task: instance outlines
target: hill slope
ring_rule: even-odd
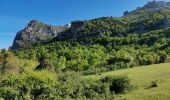
[[[163,2],[150,2],[143,7],[128,14],[118,18],[112,17],[105,17],[83,21],[76,21],[72,22],[70,26],[50,36],[49,33],[57,30],[50,30],[48,25],[42,23],[36,24],[31,33],[24,31],[17,35],[15,41],[18,41],[17,43],[14,42],[13,48],[14,47],[23,42],[23,45],[14,49],[15,54],[21,59],[26,59],[35,60],[41,62],[42,58],[50,61],[56,70],[62,70],[66,71],[70,70],[78,72],[81,71],[85,74],[95,74],[95,73],[107,71],[133,67],[137,66],[164,63],[169,59],[170,53],[170,9],[162,9],[167,8],[168,4],[164,7],[159,4]],[[150,9],[155,7],[160,6],[161,9],[154,11],[156,10]],[[37,31],[37,26],[38,28],[38,34]]]
[[[71,25],[59,26],[54,26],[45,24],[41,22],[35,21],[34,20],[29,23],[26,28],[21,31],[18,32],[14,40],[13,44],[14,45],[10,48],[14,50],[21,48],[27,48],[31,46],[35,43],[54,38],[58,41],[65,40],[74,40],[72,41],[90,38],[92,39],[95,38],[111,37],[120,36],[126,36],[129,34],[135,34],[144,33],[155,30],[167,28],[170,24],[170,3],[168,2],[160,2],[152,1],[154,2],[149,2],[144,6],[136,9],[136,10],[129,12],[125,13],[125,15],[121,17],[105,17],[82,21],[75,21],[71,22]],[[84,41],[85,44],[88,41]]]
[[[101,78],[105,76],[126,75],[130,78],[133,85],[138,86],[136,87],[138,88],[133,91],[122,96],[121,98],[125,98],[128,100],[169,100],[170,96],[170,88],[169,83],[170,85],[170,78],[169,80],[170,74],[170,64],[168,63],[164,63],[166,64],[159,64],[146,66],[142,66],[130,69],[119,70],[105,73],[103,73],[100,75],[95,75],[85,76],[82,78],[87,79],[91,79],[95,80]],[[148,88],[151,84],[151,82],[155,81],[157,80],[158,87],[152,88]],[[147,88],[149,89],[146,89]]]

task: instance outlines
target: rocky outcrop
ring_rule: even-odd
[[[68,39],[72,38],[71,39],[81,38],[84,37],[83,34],[79,33],[78,31],[79,29],[80,31],[81,27],[82,29],[85,23],[85,21],[80,21],[79,20],[71,22],[71,26],[70,27],[66,32],[61,32],[63,33],[59,34],[59,36],[55,37],[59,40]]]
[[[170,2],[158,1],[154,1],[156,0],[149,2],[145,5],[143,5],[145,6],[140,9],[145,9],[158,10],[169,10],[170,8]]]
[[[35,43],[49,39],[54,38],[54,37],[58,39],[58,40],[74,38],[78,38],[82,37],[81,34],[77,33],[77,31],[83,27],[85,22],[86,21],[74,21],[70,23],[72,24],[68,24],[63,26],[53,26],[42,23],[35,20],[33,20],[28,23],[29,24],[25,27],[26,28],[18,32],[13,42],[13,44],[10,49],[15,50],[22,48],[27,48],[31,46]]]
[[[142,7],[137,7],[137,9],[130,12],[126,11],[124,12],[124,16],[126,16],[132,14],[139,13],[141,11],[152,11],[153,12],[163,10],[170,10],[170,2],[161,1],[157,1],[153,0],[154,1],[149,1],[147,4]]]
[[[16,50],[16,49],[29,47],[33,44],[37,42],[45,40],[56,37],[56,35],[57,37],[59,33],[67,30],[67,28],[68,30],[70,26],[69,25],[61,26],[53,26],[42,23],[35,20],[33,20],[25,27],[26,28],[18,32],[13,42],[13,44],[11,48],[12,50]]]
[[[126,18],[126,19],[134,21],[137,24],[135,24],[133,29],[129,32],[134,33],[143,33],[153,30],[157,29],[161,29],[166,28],[170,26],[170,18],[168,14],[168,12],[170,9],[170,2],[161,1],[157,1],[153,0],[154,1],[149,1],[147,4],[142,7],[136,7],[138,8],[132,11],[125,11],[123,16],[122,17],[122,18]]]

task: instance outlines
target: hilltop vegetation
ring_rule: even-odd
[[[122,26],[109,24],[110,23],[120,22],[120,19],[115,21],[115,18],[107,18],[103,18],[87,21],[86,21],[84,26],[75,33],[80,35],[73,35],[76,37],[70,37],[64,36],[67,38],[58,38],[63,37],[64,33],[55,38],[51,40],[38,43],[34,44],[33,48],[21,49],[14,52],[19,57],[23,59],[30,59],[39,61],[42,57],[49,60],[56,67],[53,69],[66,71],[68,70],[77,71],[82,71],[87,74],[97,73],[93,71],[99,71],[99,72],[112,70],[124,68],[130,68],[136,66],[154,64],[167,62],[166,61],[169,55],[169,49],[170,41],[169,37],[170,29],[169,27],[164,28],[150,29],[151,28],[155,28],[155,26],[159,27],[160,20],[153,21],[147,17],[145,18],[150,21],[146,23],[149,27],[146,26],[147,30],[151,30],[143,33],[128,33],[130,29],[126,28],[127,25]],[[156,16],[163,16],[163,14],[161,13]],[[154,24],[154,26],[148,25],[149,23]],[[131,30],[135,30],[132,26]],[[138,21],[144,23],[143,19],[142,21]],[[122,23],[126,23],[124,20]],[[136,22],[134,26],[136,26]]]
[[[170,58],[170,14],[169,3],[163,2],[149,2],[148,4],[131,12],[125,12],[124,16],[116,18],[114,17],[105,17],[82,21],[75,21],[70,24],[72,25],[58,26],[51,26],[34,20],[29,23],[26,28],[18,32],[15,39],[12,47],[8,51],[4,50],[1,50],[0,55],[0,73],[2,77],[0,79],[0,97],[6,100],[26,100],[37,100],[72,99],[76,100],[83,99],[83,100],[90,99],[101,99],[112,100],[123,94],[135,89],[139,87],[132,83],[140,77],[132,78],[132,74],[113,76],[108,76],[100,77],[105,72],[114,71],[113,73],[120,72],[114,70],[126,69],[136,67],[144,65],[149,65],[169,62]],[[94,75],[95,79],[91,78],[87,79],[83,77],[92,77],[87,75]],[[156,75],[152,71],[150,73],[141,73],[144,74]],[[141,70],[136,68],[133,70]],[[159,5],[159,9],[155,9],[158,7]],[[149,78],[148,80],[153,81]],[[164,71],[165,69],[160,70]]]

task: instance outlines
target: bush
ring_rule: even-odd
[[[82,97],[83,96],[84,96],[89,99],[101,99],[102,98],[108,100],[109,98],[109,100],[114,98],[115,95],[111,92],[110,93],[109,86],[110,86],[109,83],[102,83],[100,80],[96,81],[90,80],[83,83],[84,90],[82,91],[83,93]]]
[[[34,69],[36,70],[45,70],[54,71],[54,67],[51,62],[47,59],[44,58],[40,60],[40,64]]]
[[[39,100],[45,100],[49,99],[54,100],[61,98],[60,99],[99,99],[110,100],[114,99],[115,95],[115,93],[123,93],[128,90],[130,89],[130,83],[128,78],[124,76],[115,77],[108,77],[108,76],[98,80],[86,80],[82,79],[79,73],[69,71],[67,72],[60,72],[56,75],[46,70],[42,70],[44,71],[37,71],[24,73],[17,75],[11,74],[7,74],[3,76],[0,80],[0,98],[2,98],[6,100],[15,100],[19,99],[23,100],[28,100],[32,99]]]
[[[108,76],[106,77],[102,79],[101,78],[101,82],[105,83],[109,83],[111,85],[109,86],[110,92],[113,92],[117,94],[126,92],[127,91],[131,89],[133,87],[130,85],[130,81],[128,77],[126,76],[115,76],[117,77],[113,76],[115,77]]]
[[[0,54],[0,70],[1,68],[0,72],[1,74],[12,73],[19,73],[20,71],[19,61],[18,57],[16,57],[13,53],[9,52],[2,54]]]
[[[56,83],[55,75],[52,74],[47,71],[42,71],[40,72],[35,72],[25,73],[18,75],[12,75],[7,74],[2,77],[0,81],[0,97],[1,97],[6,100],[21,100],[26,99],[30,100],[31,99],[42,100],[50,99],[55,97],[53,90],[54,92],[54,86]]]

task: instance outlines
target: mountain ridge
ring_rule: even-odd
[[[170,2],[161,1],[157,1],[153,0],[154,1],[147,1],[149,2],[142,7],[137,7],[136,9],[129,12],[130,11],[125,11],[123,16],[125,16],[131,14],[137,13],[141,11],[147,10],[148,11],[154,12],[162,10],[170,10]]]
[[[121,17],[105,17],[89,20],[79,21],[75,21],[71,22],[71,25],[57,26],[48,25],[41,22],[35,21],[37,20],[30,21],[25,29],[22,30],[18,32],[14,40],[13,44],[11,48],[12,50],[16,50],[20,48],[25,48],[30,47],[35,43],[47,40],[47,39],[51,39],[55,38],[57,40],[64,40],[71,39],[75,40],[85,38],[95,38],[111,36],[111,37],[118,36],[122,36],[133,33],[142,33],[147,32],[151,30],[159,29],[169,27],[170,23],[170,12],[167,11],[170,10],[170,2],[158,1],[151,1],[142,7],[138,7],[137,9],[130,12],[125,12],[123,16]],[[152,21],[152,20],[156,20],[157,21]],[[124,31],[119,31],[119,30],[123,30]]]

